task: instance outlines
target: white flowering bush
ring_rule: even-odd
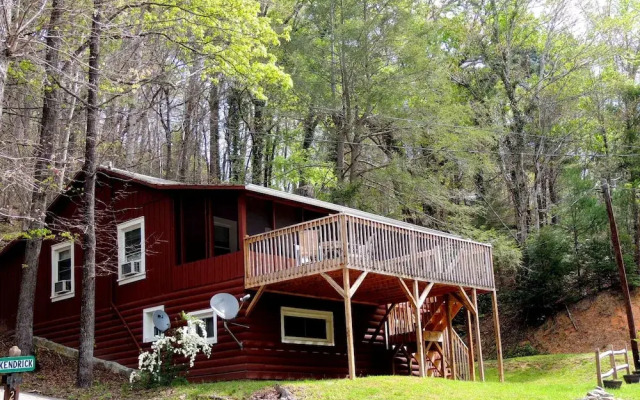
[[[159,385],[169,385],[181,378],[186,371],[194,366],[196,356],[201,353],[205,354],[208,358],[211,354],[211,345],[207,340],[206,328],[203,321],[182,312],[181,317],[186,321],[186,325],[171,330],[171,334],[163,335],[152,343],[150,351],[142,352],[139,356],[139,362],[138,371],[134,371],[130,377],[131,383],[139,382],[148,387]],[[175,363],[175,356],[182,356],[188,363]]]

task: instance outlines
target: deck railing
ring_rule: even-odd
[[[469,352],[468,347],[461,337],[453,329],[453,356],[455,360],[456,370],[456,378],[462,380],[470,380]],[[448,340],[447,336],[450,330],[446,329],[443,332],[443,348],[445,355],[449,354],[448,345]],[[447,362],[447,366],[449,366],[449,362]]]
[[[413,334],[415,331],[415,313],[411,302],[397,303],[390,312],[387,319],[388,325],[388,335],[391,337]],[[442,303],[435,297],[428,297],[420,308],[421,322],[421,326],[426,330],[430,329],[428,325],[431,317],[435,314],[437,309]]]
[[[292,279],[303,276],[340,269],[347,264],[348,268],[413,279],[494,290],[494,280],[491,257],[491,246],[399,223],[395,224],[368,219],[348,214],[337,214],[245,238],[245,281],[248,288]]]

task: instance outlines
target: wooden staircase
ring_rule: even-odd
[[[420,315],[425,343],[425,364],[427,376],[451,378],[452,372],[451,363],[447,355],[449,354],[446,303],[443,298],[432,297],[426,300],[421,309]],[[415,332],[415,315],[410,302],[397,304],[388,317],[389,342],[393,349],[392,358],[392,373],[419,376],[419,368]],[[467,346],[457,333],[453,330],[453,354],[456,365],[456,379],[466,380],[470,379],[469,362],[469,351]],[[454,300],[451,304],[451,319],[455,316],[464,305]]]

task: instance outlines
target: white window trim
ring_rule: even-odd
[[[236,250],[230,250],[231,253],[239,251],[238,242],[238,235],[237,230],[238,225],[236,221],[214,216],[214,226],[220,226],[225,227],[229,229],[230,241],[230,248]]]
[[[187,314],[191,316],[200,319],[204,318],[213,317],[213,321],[214,335],[211,337],[207,337],[207,342],[210,344],[217,344],[217,316],[212,309],[205,309],[203,310],[194,311]]]
[[[325,311],[287,307],[281,307],[281,337],[282,343],[286,343],[312,345],[331,346],[335,346],[334,335],[333,311]],[[318,339],[289,336],[285,336],[285,329],[284,322],[285,316],[312,318],[325,320],[326,325],[327,339]]]
[[[159,338],[154,335],[154,330],[153,317],[152,315],[154,311],[160,310],[164,311],[164,305],[156,306],[144,309],[142,314],[143,322],[143,343],[155,342]]]
[[[73,241],[66,241],[51,246],[51,265],[52,269],[51,282],[51,301],[55,302],[75,297],[75,266],[74,245]],[[57,254],[65,249],[70,248],[71,260],[71,291],[63,294],[55,294],[55,284],[58,274],[58,265]]]
[[[119,286],[141,280],[146,278],[146,241],[144,217],[139,217],[117,225],[118,257],[118,280]],[[125,248],[124,244],[125,236],[125,232],[136,228],[139,226],[141,230],[141,248],[140,273],[125,277],[122,276],[122,271],[121,266],[125,261]]]

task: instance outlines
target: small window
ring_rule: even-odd
[[[118,243],[118,280],[119,284],[125,284],[145,278],[146,274],[145,267],[145,250],[144,217],[141,217],[118,225],[117,229]]]
[[[75,293],[74,272],[74,249],[73,242],[65,242],[51,246],[52,252],[51,258],[52,262],[52,288],[51,297],[52,301],[58,301],[74,297]]]
[[[284,307],[281,307],[281,327],[282,343],[288,343],[334,346],[333,317],[333,312]]]
[[[143,343],[153,342],[162,336],[162,332],[155,327],[153,321],[153,312],[159,310],[164,310],[164,305],[161,305],[149,308],[143,310]]]
[[[237,251],[237,222],[223,218],[218,217],[214,217],[214,254],[215,256],[227,254]]]
[[[206,331],[207,341],[211,344],[217,343],[217,317],[212,309],[206,309],[189,313],[189,315],[199,319],[204,322]],[[202,332],[199,333],[202,334]]]

